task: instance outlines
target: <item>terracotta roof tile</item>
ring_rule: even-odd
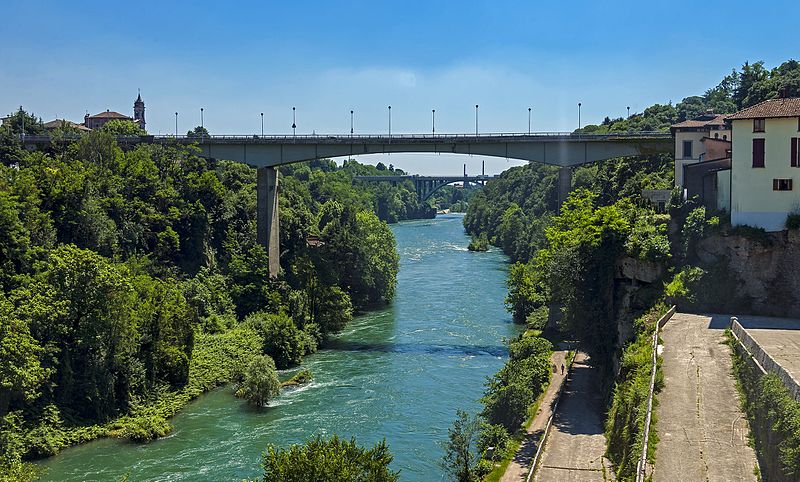
[[[57,119],[44,123],[43,126],[46,129],[54,129],[63,127],[65,125],[69,127],[84,131],[89,131],[89,129],[83,125],[72,122],[67,120],[61,119]]]
[[[781,99],[769,99],[753,106],[749,107],[729,116],[727,120],[767,118],[790,117],[800,117],[800,98],[785,98]]]
[[[95,119],[101,119],[105,118],[116,119],[132,119],[125,115],[112,111],[106,111],[93,115],[88,118]]]
[[[699,128],[711,126],[721,126],[725,124],[727,116],[722,114],[711,116],[707,114],[675,124],[671,126],[672,129],[685,128]]]

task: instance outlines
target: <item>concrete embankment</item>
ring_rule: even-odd
[[[710,316],[676,313],[662,331],[664,387],[659,396],[657,433],[659,437],[653,480],[659,482],[680,480],[695,481],[755,481],[754,469],[757,465],[755,452],[748,444],[749,429],[747,420],[741,410],[732,372],[731,350],[726,343],[724,332],[730,317],[719,315]]]

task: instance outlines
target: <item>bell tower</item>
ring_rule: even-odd
[[[133,114],[134,121],[138,124],[141,129],[145,130],[145,124],[146,126],[145,117],[145,105],[143,101],[139,92],[138,96],[134,103],[133,110],[134,116]]]

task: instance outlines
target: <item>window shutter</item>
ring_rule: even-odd
[[[762,137],[762,139],[753,139],[753,154],[752,167],[757,168],[761,168],[765,166],[765,141]]]
[[[779,189],[779,180],[777,179],[773,179],[773,189],[774,191],[778,191]]]
[[[792,138],[791,141],[791,164],[790,162],[791,167],[798,167],[800,159],[798,159],[798,138]]]

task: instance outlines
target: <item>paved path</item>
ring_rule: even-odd
[[[756,481],[753,471],[757,463],[753,449],[748,446],[748,424],[739,407],[739,399],[733,376],[730,348],[725,344],[724,331],[730,319],[722,315],[706,316],[676,313],[664,328],[661,337],[664,343],[663,364],[665,387],[658,397],[659,405],[656,410],[658,421],[656,427],[659,436],[653,480],[659,482],[680,480],[691,481]]]
[[[565,362],[567,351],[555,351],[551,357],[551,365],[555,364],[558,369],[552,375],[550,383],[543,397],[535,417],[527,429],[525,437],[520,447],[500,480],[504,482],[516,482],[526,480],[532,460],[538,448],[538,443],[543,433],[552,412],[552,408],[565,376],[560,373],[560,368]]]
[[[579,352],[575,358],[572,371],[569,376],[544,449],[541,463],[536,472],[535,481],[604,481],[603,455],[605,451],[605,442],[603,422],[603,405],[597,370],[589,364],[588,356]],[[613,479],[609,473],[609,480]]]

